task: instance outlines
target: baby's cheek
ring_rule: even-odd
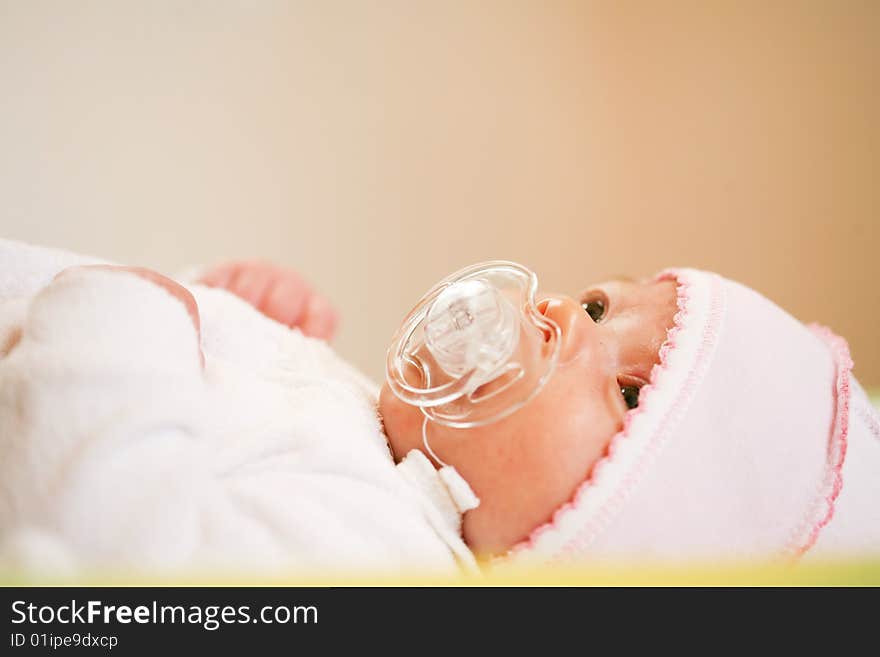
[[[464,520],[465,540],[481,556],[502,554],[527,537],[537,528],[551,520],[555,511],[570,500],[589,476],[594,465],[604,454],[609,440],[619,428],[618,418],[609,413],[600,392],[579,381],[566,381],[563,374],[555,386],[546,390],[530,404],[498,425],[493,433],[483,435],[480,440],[489,448],[473,453],[457,467],[481,499],[481,506],[466,514]]]

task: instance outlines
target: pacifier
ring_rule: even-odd
[[[403,402],[420,408],[428,420],[455,428],[483,426],[508,416],[524,405],[540,391],[554,371],[559,357],[562,336],[560,327],[540,312],[536,304],[537,276],[524,266],[509,261],[491,261],[470,266],[447,277],[426,293],[404,319],[388,350],[386,364],[386,377],[390,389]]]

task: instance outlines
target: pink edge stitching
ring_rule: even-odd
[[[822,529],[830,522],[834,514],[835,504],[843,485],[842,471],[846,455],[848,442],[850,395],[849,377],[853,364],[846,340],[835,334],[828,328],[817,324],[812,324],[808,327],[827,344],[832,353],[837,367],[836,378],[836,403],[834,427],[828,449],[829,453],[828,459],[830,466],[827,472],[820,498],[810,516],[817,517],[805,541],[800,545],[795,545],[791,550],[798,559],[809,550],[816,542]]]
[[[652,369],[649,383],[643,387],[639,406],[628,413],[624,419],[624,424],[620,431],[611,438],[604,455],[594,465],[584,481],[580,484],[571,499],[556,510],[549,521],[536,528],[524,539],[515,545],[503,555],[495,558],[499,561],[504,561],[532,548],[544,533],[555,530],[566,515],[579,506],[581,500],[595,484],[596,480],[603,470],[611,463],[620,443],[628,438],[630,429],[635,419],[651,408],[653,396],[651,392],[656,386],[657,380],[668,367],[668,355],[675,348],[677,335],[682,331],[690,311],[689,307],[691,282],[674,270],[666,270],[657,275],[656,280],[673,280],[677,282],[677,310],[673,319],[673,326],[668,330],[666,339],[658,353],[658,362]],[[585,527],[555,555],[547,559],[553,563],[572,550],[586,532]],[[618,503],[619,495],[607,501],[595,515],[600,522],[609,514],[608,507]],[[623,486],[628,490],[631,486],[634,473],[629,472]],[[644,464],[643,457],[635,467],[639,472]],[[704,335],[702,349],[711,338]],[[680,398],[673,406],[679,406]]]

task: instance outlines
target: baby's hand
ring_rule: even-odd
[[[329,341],[334,335],[338,322],[337,314],[328,301],[314,291],[298,273],[292,270],[257,261],[227,263],[213,268],[200,277],[199,282],[208,286],[226,289],[247,302],[268,317],[292,328],[297,328],[305,335]]]

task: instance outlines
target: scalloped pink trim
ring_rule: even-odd
[[[805,540],[795,540],[788,550],[796,557],[800,557],[810,549],[816,542],[822,529],[830,522],[834,514],[835,504],[843,485],[842,472],[846,456],[849,425],[850,395],[850,374],[853,364],[848,345],[845,339],[835,334],[829,328],[816,324],[807,326],[828,345],[837,367],[836,377],[835,418],[828,450],[828,458],[829,466],[818,498],[813,508],[808,514],[809,519],[805,524],[812,524]]]
[[[533,530],[527,538],[512,547],[500,560],[506,560],[533,548],[542,535],[557,528],[568,514],[573,512],[595,484],[602,471],[614,462],[614,456],[621,442],[628,439],[631,426],[637,417],[647,412],[652,406],[658,380],[669,367],[668,358],[670,352],[676,347],[678,334],[683,331],[690,312],[690,281],[677,270],[665,270],[655,277],[656,281],[673,280],[677,282],[677,311],[673,319],[673,326],[668,330],[666,338],[658,353],[658,363],[652,367],[649,383],[642,388],[639,406],[625,415],[623,428],[610,439],[604,456],[595,463],[587,477],[579,486],[570,500],[555,510],[549,521]],[[594,516],[600,524],[623,495],[629,491],[638,479],[646,461],[645,455],[657,450],[653,441],[646,449],[634,471],[627,476],[619,492],[604,503]],[[710,315],[713,319],[702,336],[701,353],[709,344],[713,344],[717,328],[719,312],[716,307]],[[548,555],[548,561],[555,561],[576,548],[580,542],[575,535],[555,556]],[[681,404],[683,396],[679,395],[669,412],[664,417],[663,424],[667,423],[674,409]],[[692,386],[693,376],[689,376],[683,391],[687,393]]]

